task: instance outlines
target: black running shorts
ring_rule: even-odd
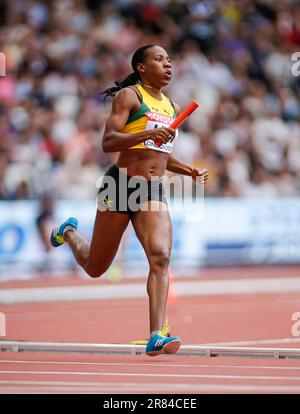
[[[167,210],[167,203],[162,178],[157,178],[149,181],[140,176],[129,176],[125,174],[114,164],[108,169],[103,177],[97,199],[98,210],[103,211],[108,210],[130,215],[131,216],[140,210],[140,206],[144,203],[151,200],[159,201],[166,206],[159,205],[159,210]],[[141,208],[144,210],[146,205]]]

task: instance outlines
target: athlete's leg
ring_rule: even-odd
[[[162,329],[165,315],[169,284],[168,275],[168,267],[170,258],[172,243],[172,227],[170,217],[168,211],[138,211],[132,218],[132,223],[135,230],[136,234],[144,249],[149,263],[150,268],[147,285],[147,291],[149,299],[150,333]],[[151,201],[152,206],[156,203],[160,203],[157,201]]]
[[[97,210],[93,233],[92,240],[90,244],[74,229],[70,229],[64,232],[64,239],[69,245],[78,264],[92,277],[99,277],[108,269],[116,254],[123,234],[129,222],[129,215],[115,212]]]

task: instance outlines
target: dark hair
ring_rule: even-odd
[[[121,80],[115,81],[115,86],[110,87],[104,90],[101,94],[105,94],[105,99],[109,96],[113,97],[118,91],[128,86],[135,85],[140,79],[139,73],[137,69],[138,62],[139,63],[143,63],[146,57],[146,51],[150,48],[154,47],[156,45],[146,45],[136,50],[132,57],[131,64],[133,71],[134,71],[125,78]]]

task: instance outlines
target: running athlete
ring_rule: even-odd
[[[115,256],[123,234],[130,220],[145,253],[150,267],[147,283],[147,291],[149,298],[150,337],[145,352],[151,356],[167,353],[176,353],[181,345],[181,340],[178,336],[165,337],[160,333],[164,323],[169,284],[168,271],[172,241],[172,227],[162,182],[162,178],[166,170],[193,177],[200,176],[203,183],[207,183],[208,173],[206,169],[195,169],[183,163],[171,153],[176,133],[169,126],[179,112],[179,107],[162,93],[162,89],[168,85],[172,77],[172,65],[168,54],[162,47],[155,45],[148,45],[137,49],[132,58],[133,72],[122,81],[115,82],[116,86],[105,90],[106,96],[113,96],[112,110],[106,124],[102,144],[103,152],[119,152],[118,161],[105,173],[98,195],[98,205],[91,244],[84,240],[77,230],[78,220],[72,217],[60,225],[53,228],[51,235],[51,242],[54,247],[60,246],[65,242],[69,245],[78,264],[93,278],[99,277],[107,271]],[[137,190],[139,195],[134,197]]]

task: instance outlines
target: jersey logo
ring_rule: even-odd
[[[103,200],[103,201],[102,203],[110,207],[112,207],[113,201],[108,199],[107,195]]]
[[[146,116],[148,120],[157,122],[169,125],[174,121],[173,117],[166,115],[161,114],[156,112],[146,112],[145,115]]]

